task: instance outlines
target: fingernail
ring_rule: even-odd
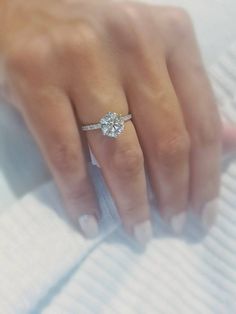
[[[202,216],[202,222],[204,226],[204,227],[208,229],[212,227],[216,220],[217,215],[219,210],[219,203],[218,199],[214,199],[206,204],[203,209]]]
[[[134,228],[134,235],[137,241],[143,246],[145,246],[151,239],[153,234],[152,230],[152,226],[150,220],[148,220],[144,222],[136,225]]]
[[[180,213],[175,215],[171,217],[171,220],[170,218],[171,225],[175,233],[176,232],[178,234],[182,233],[184,226],[186,222],[187,217],[186,212],[182,212]]]
[[[99,231],[97,220],[93,215],[86,214],[79,217],[79,224],[81,228],[82,231],[86,237],[90,238],[94,238],[98,235]]]

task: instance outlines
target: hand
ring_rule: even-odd
[[[182,9],[125,2],[97,1],[24,1],[2,2],[2,12],[7,12],[1,28],[0,45],[5,82],[5,92],[24,117],[40,148],[60,189],[69,214],[75,222],[79,222],[81,230],[85,235],[91,237],[97,235],[99,215],[97,200],[88,173],[83,143],[87,142],[101,167],[104,177],[114,199],[126,230],[143,243],[151,237],[151,227],[144,166],[148,172],[161,214],[173,227],[176,232],[181,232],[186,218],[186,212],[189,207],[200,214],[206,224],[212,224],[217,206],[216,201],[219,193],[221,146],[221,123],[212,91],[203,66],[190,18]],[[125,131],[116,139],[105,137],[100,130],[80,132],[81,125],[95,123],[110,110],[125,115],[132,112],[132,121],[125,122]]]

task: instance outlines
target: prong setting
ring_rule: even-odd
[[[85,131],[89,131],[94,130],[101,129],[103,135],[107,136],[111,138],[117,138],[124,130],[125,126],[125,122],[131,119],[132,115],[130,114],[123,116],[114,112],[109,112],[101,118],[99,122],[99,123],[87,125],[82,126],[82,130]]]

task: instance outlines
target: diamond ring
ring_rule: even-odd
[[[132,118],[132,114],[130,114],[123,116],[114,112],[108,112],[107,114],[100,119],[99,123],[87,125],[83,125],[82,128],[83,131],[87,131],[101,129],[103,134],[104,135],[113,138],[117,138],[124,130],[124,123]]]

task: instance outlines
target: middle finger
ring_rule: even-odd
[[[189,190],[189,163],[190,141],[185,125],[180,105],[171,82],[164,59],[160,57],[158,63],[155,58],[147,58],[143,53],[143,59],[139,60],[135,67],[128,71],[129,75],[127,86],[127,92],[130,105],[134,118],[133,118],[145,157],[149,171],[153,187],[156,194],[162,216],[168,222],[170,222],[173,228],[177,233],[181,232],[186,220],[186,212],[188,204]]]
[[[87,131],[86,134],[89,146],[100,166],[106,182],[116,204],[123,223],[127,231],[134,234],[138,241],[144,244],[150,239],[152,233],[149,215],[149,208],[146,188],[146,184],[143,155],[133,123],[129,121],[125,123],[125,131],[115,139],[104,136],[100,130]],[[90,45],[85,54],[79,55],[76,54],[73,71],[74,75],[73,82],[76,82],[71,91],[71,96],[77,110],[80,122],[84,125],[98,122],[107,112],[113,111],[119,114],[125,115],[129,113],[129,108],[121,85],[119,82],[119,76],[113,63],[109,62],[110,58],[105,53],[100,44],[95,38],[92,42],[90,36]]]

